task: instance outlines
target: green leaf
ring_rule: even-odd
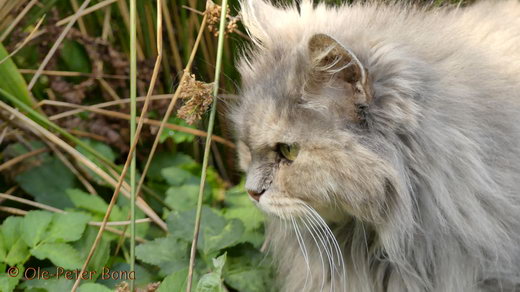
[[[248,268],[226,276],[225,281],[228,285],[234,288],[239,291],[260,292],[264,292],[271,291],[267,288],[271,285],[266,281],[266,277],[262,277],[258,270],[253,268]]]
[[[5,255],[3,258],[3,262],[7,263],[8,265],[13,266],[17,264],[23,264],[27,260],[29,256],[29,252],[28,247],[25,243],[21,236],[21,227],[23,219],[24,218],[12,216],[4,220],[0,230],[2,236],[1,241],[2,239],[5,250]]]
[[[161,170],[161,174],[168,183],[169,184],[173,186],[180,186],[187,183],[198,184],[199,180],[198,178],[188,171],[185,170],[177,167],[169,167]]]
[[[157,291],[158,292],[186,291],[187,282],[188,268],[187,268],[182,269],[175,272],[165,278],[159,287]],[[195,279],[195,274],[194,277]]]
[[[18,182],[22,189],[34,197],[36,201],[62,209],[74,206],[67,196],[65,190],[73,187],[75,182],[75,176],[60,160],[54,157],[48,157],[42,164],[34,167],[16,176],[15,180]]]
[[[5,258],[5,263],[6,263],[11,266],[18,264],[22,264],[28,259],[29,253],[28,247],[25,243],[21,237],[19,237],[7,254]]]
[[[85,283],[80,286],[78,291],[81,292],[112,292],[114,291],[105,286],[100,284],[94,283]]]
[[[251,207],[246,207],[230,208],[225,211],[224,216],[229,219],[239,219],[244,224],[245,230],[250,231],[260,228],[262,226],[265,219],[264,214],[256,207],[251,204]]]
[[[6,59],[0,66],[0,76],[3,76],[0,79],[0,87],[9,93],[13,95],[21,101],[27,105],[32,106],[34,105],[33,99],[31,97],[27,88],[27,85],[24,79],[18,70],[15,64],[11,59]],[[8,54],[4,47],[2,43],[0,43],[0,61],[4,59]]]
[[[170,138],[177,144],[185,142],[191,142],[194,140],[195,136],[193,134],[183,133],[185,132],[175,131],[170,129],[164,128],[163,131],[160,136],[160,142],[163,143],[166,139]],[[187,124],[185,121],[179,118],[174,117],[170,117],[167,123],[179,125],[181,126],[195,129],[196,128],[192,125]]]
[[[224,291],[222,280],[222,270],[225,264],[226,260],[226,253],[218,257],[213,259],[213,264],[214,270],[211,272],[202,276],[198,283],[196,288],[196,292],[220,292]]]
[[[161,267],[161,271],[165,274],[169,274],[184,267],[188,264],[188,243],[172,236],[161,238],[157,238],[152,241],[138,245],[136,248],[136,257],[143,262]]]
[[[65,269],[76,269],[82,267],[83,262],[79,255],[78,251],[74,249],[71,245],[64,243],[43,243],[31,250],[31,254],[41,260],[45,259],[49,259],[53,264],[59,267],[63,267]]]
[[[90,149],[94,150],[98,154],[106,158],[107,161],[114,162],[116,158],[116,153],[107,145],[101,142],[85,138],[80,140],[87,148],[77,145],[75,148],[82,154],[87,158],[93,162],[99,167],[106,172],[109,172],[107,167],[105,163],[102,163]],[[84,166],[81,164],[78,166],[89,175],[98,185],[108,186],[108,183],[96,173],[89,168]]]
[[[199,189],[199,186],[195,185],[183,185],[179,187],[171,187],[167,190],[166,195],[165,203],[172,207],[176,210],[183,211],[189,210],[196,206]]]
[[[40,242],[51,222],[53,217],[53,214],[47,211],[29,211],[25,216],[23,220],[21,225],[22,237],[26,244],[30,247],[34,247]]]
[[[43,288],[43,291],[51,292],[58,291],[71,291],[74,281],[67,279],[63,277],[59,279],[53,278],[49,279],[45,279],[41,278],[41,279],[36,278],[28,281],[24,281],[18,288],[25,288],[24,292],[25,291],[34,291],[33,289],[38,289],[35,291],[41,292]],[[55,273],[55,268],[54,271],[50,270],[51,273]]]
[[[101,239],[97,248],[88,265],[88,270],[93,271],[100,271],[107,263],[109,259],[111,250],[110,245],[110,241],[105,234]],[[100,228],[92,226],[87,226],[86,230],[84,234],[81,239],[74,243],[74,248],[78,250],[80,258],[85,259],[88,255],[97,235]],[[98,273],[94,276],[97,278],[100,274]]]
[[[263,292],[272,291],[272,278],[271,267],[266,259],[264,254],[257,250],[249,248],[245,245],[241,245],[240,247],[233,249],[233,256],[228,256],[224,274],[224,279],[227,285],[239,291]]]
[[[94,213],[104,214],[106,212],[108,205],[102,198],[96,195],[92,195],[84,192],[78,189],[69,189],[65,191],[73,203],[77,208],[81,208],[90,211]]]
[[[90,219],[90,216],[82,213],[72,212],[60,214],[61,213],[54,214],[52,223],[51,227],[44,240],[47,242],[51,242],[60,241],[66,242],[75,241],[81,238],[86,226]]]
[[[206,255],[225,248],[238,244],[244,231],[244,227],[240,221],[235,219],[227,220],[222,216],[218,214],[207,206],[203,206],[202,212],[200,233],[197,248]],[[172,212],[167,221],[169,229],[172,235],[190,242],[193,235],[193,228],[195,221],[195,210],[180,212]]]
[[[3,271],[6,271],[7,269],[6,265],[0,264],[0,271],[2,271],[2,273],[0,273],[0,291],[5,292],[10,292],[14,290],[14,289],[17,285],[22,277],[24,273],[24,267],[21,265],[17,265],[16,268],[18,273],[16,277],[12,277],[8,275],[8,274]]]
[[[4,243],[4,239],[0,228],[0,263],[5,262],[5,259],[7,255],[7,248]]]
[[[20,227],[23,220],[23,218],[21,217],[11,216],[7,218],[6,218],[1,226],[1,232],[3,236],[3,240],[6,247],[12,247],[21,235],[21,227]]]
[[[82,45],[81,45],[75,41],[69,40],[64,40],[63,45],[60,51],[60,59],[64,65],[64,69],[66,70],[85,73],[91,73],[91,66],[88,55]]]
[[[194,162],[194,160],[189,156],[182,153],[158,152],[154,157],[150,165],[147,177],[156,180],[162,180],[164,179],[160,171],[165,168],[174,166],[178,167],[181,165]]]

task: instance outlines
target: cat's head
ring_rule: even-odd
[[[396,198],[396,190],[401,185],[391,152],[382,134],[375,125],[384,105],[378,103],[372,73],[358,56],[329,32],[320,32],[319,26],[302,29],[302,17],[295,8],[280,9],[259,1],[243,3],[243,16],[245,24],[256,43],[255,47],[241,58],[239,68],[242,78],[240,101],[232,113],[237,141],[240,166],[247,174],[246,187],[253,201],[265,212],[284,218],[303,215],[308,205],[330,220],[343,220],[350,215],[375,224],[383,222]],[[262,26],[267,16],[275,18],[285,17],[287,29],[279,26]]]

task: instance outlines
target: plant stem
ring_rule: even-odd
[[[131,116],[130,125],[130,145],[134,144],[136,129],[136,109],[137,87],[137,63],[136,50],[137,32],[136,25],[137,21],[136,14],[136,0],[130,0],[130,100],[131,98],[130,107],[130,112]],[[135,182],[136,174],[136,156],[134,151],[131,156],[130,173],[131,200],[130,201],[130,219],[131,223],[130,230],[130,272],[135,272],[135,234],[136,230],[135,222],[136,180]],[[133,277],[130,281],[130,291],[134,292],[134,280]]]
[[[221,13],[219,31],[218,44],[216,61],[215,76],[213,91],[213,102],[210,115],[204,152],[201,177],[197,205],[193,239],[191,248],[190,259],[188,274],[188,279],[186,291],[191,292],[193,276],[193,272],[195,261],[195,256],[197,247],[198,237],[200,229],[203,196],[208,164],[211,147],[211,140],[214,126],[217,104],[217,98],[219,87],[220,74],[222,62],[222,54],[224,46],[225,30],[227,4],[227,0],[222,0]]]

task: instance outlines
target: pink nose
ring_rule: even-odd
[[[265,191],[265,190],[260,191],[262,192],[257,192],[253,190],[249,190],[247,191],[250,197],[257,201],[259,201],[259,200],[261,196]]]

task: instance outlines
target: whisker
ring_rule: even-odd
[[[302,217],[302,221],[305,226],[311,235],[317,247],[320,254],[321,256],[322,252],[320,245],[314,234],[315,231],[317,236],[327,255],[327,259],[329,264],[330,270],[330,277],[331,281],[330,290],[335,291],[335,288],[333,278],[336,270],[334,260],[332,254],[332,249],[329,253],[330,244],[328,241],[324,240],[321,234],[317,232],[314,225],[309,221],[308,222],[310,225],[310,229],[309,226],[305,221],[305,218],[309,220],[308,215],[309,214],[305,213],[305,217]],[[324,280],[325,276],[324,274],[322,278]],[[327,242],[327,245],[324,243]]]
[[[342,271],[342,280],[344,291],[346,291],[346,267],[344,261],[343,255],[340,247],[334,235],[322,217],[311,207],[306,204],[302,204],[309,212],[310,216],[309,219],[314,219],[314,221],[320,230],[326,234],[325,236],[330,239],[335,248],[337,259]]]
[[[300,232],[298,226],[295,221],[293,217],[291,215],[291,220],[296,236],[299,245],[303,255],[305,263],[306,263],[307,269],[304,286],[304,291],[307,284],[307,282],[309,277],[308,276],[311,270],[310,267],[308,255],[307,251],[303,237]]]

